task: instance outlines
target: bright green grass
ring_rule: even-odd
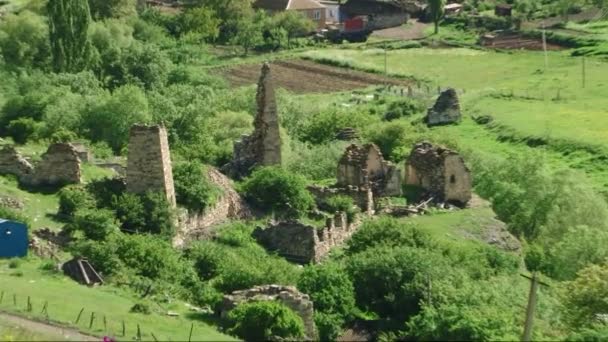
[[[461,105],[465,114],[493,116],[497,123],[512,129],[521,137],[532,136],[603,149],[608,149],[608,74],[608,63],[588,57],[586,65],[587,70],[586,89],[582,88],[581,59],[569,57],[565,52],[549,52],[549,70],[544,72],[544,54],[535,52],[519,52],[507,53],[460,48],[452,49],[423,49],[396,50],[388,52],[388,71],[393,74],[409,76],[430,82],[431,96],[439,84],[442,88],[455,87],[461,94]],[[331,59],[357,68],[379,71],[383,70],[384,57],[382,49],[375,49],[362,51],[327,49],[308,52],[303,55],[316,59]],[[468,138],[463,129],[459,126],[442,129],[463,140]],[[479,131],[480,127],[466,126],[467,131]],[[471,141],[472,146],[483,148],[483,143]],[[565,163],[578,163],[578,160],[566,160]],[[606,178],[602,183],[608,183]]]
[[[58,341],[65,340],[65,337],[58,334],[43,334],[29,331],[20,327],[17,327],[4,322],[0,322],[0,340],[3,341]]]
[[[197,315],[190,312],[183,302],[175,301],[162,306],[158,305],[152,306],[153,313],[149,315],[133,314],[128,312],[137,301],[136,297],[120,289],[105,285],[98,288],[91,288],[79,285],[67,277],[52,275],[39,269],[40,261],[31,258],[16,269],[8,269],[8,261],[0,261],[0,290],[5,293],[0,309],[21,314],[40,319],[45,318],[40,313],[44,302],[47,301],[49,317],[52,321],[73,326],[84,332],[100,336],[111,335],[123,340],[134,340],[139,323],[143,340],[153,340],[152,333],[160,340],[187,341],[191,326],[194,323],[192,341],[222,341],[235,339],[220,333],[208,324],[196,319]],[[26,312],[27,296],[31,298],[33,309],[31,313]],[[78,325],[73,325],[81,308],[85,309]],[[96,318],[92,329],[89,329],[91,311],[95,313]],[[169,317],[165,315],[169,311],[180,313],[180,317]],[[126,326],[126,336],[122,338],[122,320]],[[104,315],[107,320],[107,331],[104,331],[103,322]],[[17,295],[17,306],[13,305],[13,294]],[[22,271],[22,276],[10,275]]]

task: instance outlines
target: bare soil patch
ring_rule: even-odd
[[[411,81],[391,78],[369,73],[342,68],[319,64],[311,61],[301,60],[280,60],[271,62],[273,78],[276,86],[286,89],[295,93],[313,93],[346,91],[355,89],[384,84],[400,86],[409,85]],[[260,73],[260,64],[247,64],[228,68],[217,69],[216,72],[226,78],[231,85],[235,87],[251,85],[257,83]]]

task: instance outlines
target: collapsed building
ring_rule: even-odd
[[[281,165],[281,144],[280,127],[275,96],[274,84],[272,78],[270,66],[268,63],[264,63],[262,67],[256,95],[257,109],[257,113],[254,122],[254,130],[252,134],[242,136],[240,140],[234,143],[233,161],[223,167],[224,172],[236,178],[241,178],[249,175],[254,168],[260,166]]]
[[[33,165],[20,154],[13,146],[7,145],[0,150],[0,174],[10,174],[16,176],[21,183],[30,186],[59,186],[69,184],[79,184],[81,181],[81,162],[79,158],[78,153],[72,144],[66,143],[56,143],[50,145],[47,151],[41,156],[41,160],[37,163]]]
[[[426,116],[424,120],[429,127],[432,126],[445,125],[457,123],[461,120],[461,111],[458,96],[456,90],[452,88],[449,88],[440,94],[433,107],[429,108]]]
[[[472,196],[472,177],[471,172],[460,155],[456,152],[440,146],[434,146],[428,142],[423,142],[415,145],[406,162],[406,184],[412,186],[420,187],[427,192],[427,196],[432,197],[435,202],[448,202],[463,206],[469,202]]]

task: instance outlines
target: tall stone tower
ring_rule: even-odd
[[[127,191],[131,193],[141,194],[150,191],[159,191],[165,193],[169,202],[174,206],[176,205],[175,193],[173,180],[172,169],[167,133],[165,127],[160,125],[149,126],[143,125],[134,125],[130,131],[130,137],[128,149],[127,172]]]
[[[270,67],[268,63],[264,63],[261,70],[261,75],[258,84],[256,99],[257,105],[257,113],[254,122],[254,131],[249,135],[244,135],[240,140],[235,142],[234,147],[234,153],[232,162],[223,167],[224,172],[238,178],[246,176],[257,166],[281,165],[281,147],[280,126],[277,109],[274,86],[272,79]]]

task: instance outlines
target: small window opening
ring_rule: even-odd
[[[450,183],[454,184],[455,182],[456,184],[456,179],[455,175],[451,175],[450,179]]]

